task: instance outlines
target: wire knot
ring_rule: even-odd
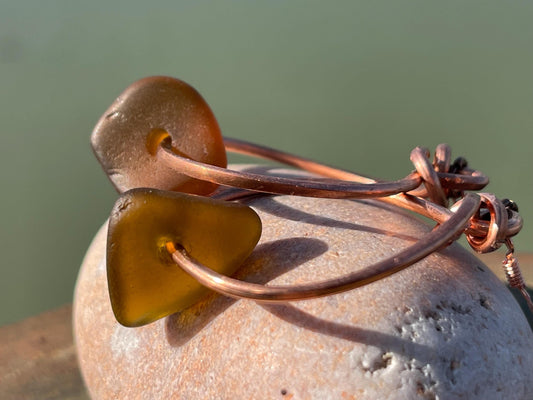
[[[520,216],[517,212],[518,208],[515,203],[505,199],[503,201],[499,199],[494,195],[489,193],[479,193],[481,200],[479,211],[471,218],[472,225],[476,225],[482,229],[477,232],[467,230],[466,235],[468,242],[473,249],[480,253],[485,253],[493,251],[499,248],[502,244],[510,242],[510,238],[516,234],[522,226],[522,220]]]
[[[466,190],[480,190],[488,184],[488,178],[480,172],[470,168],[466,159],[462,157],[458,157],[451,163],[451,148],[446,144],[439,144],[436,148],[433,161],[430,161],[430,153],[428,149],[421,147],[417,147],[412,150],[410,157],[422,181],[422,185],[408,194],[426,198],[436,204],[447,207],[449,199],[456,200],[462,198]],[[508,239],[518,233],[522,226],[522,220],[519,214],[517,204],[507,199],[501,200],[489,193],[479,193],[481,200],[480,207],[476,214],[471,218],[470,225],[466,230],[466,236],[469,243],[474,250],[480,253],[486,253],[496,250]]]
[[[467,160],[462,157],[458,157],[452,163],[451,154],[451,148],[446,144],[439,144],[436,148],[433,161],[430,162],[430,153],[428,149],[421,147],[416,147],[411,153],[410,158],[414,165],[417,172],[422,179],[423,187],[420,187],[409,193],[416,196],[428,198],[436,204],[447,207],[449,199],[456,200],[463,197],[465,191],[480,190],[484,188],[489,182],[489,178],[479,171],[469,168]]]

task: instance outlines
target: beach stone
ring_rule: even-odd
[[[107,287],[105,260],[106,228],[104,224],[89,248],[78,277],[74,301],[74,330],[81,372],[93,399],[503,399],[530,399],[533,379],[533,335],[525,317],[511,294],[484,264],[457,244],[431,255],[405,270],[362,288],[323,298],[276,305],[266,305],[247,300],[236,300],[213,294],[187,310],[139,328],[126,328],[116,322],[111,309]],[[329,279],[357,270],[394,254],[414,242],[432,228],[402,210],[373,200],[337,200],[281,196],[256,197],[247,201],[262,218],[263,230],[259,244],[235,276],[255,283],[292,284]]]

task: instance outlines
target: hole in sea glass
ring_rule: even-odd
[[[148,135],[146,142],[146,146],[149,152],[153,156],[155,156],[159,147],[159,146],[163,145],[171,148],[172,139],[170,135],[166,130],[160,128],[156,128],[152,129]]]
[[[168,237],[162,237],[157,240],[157,252],[159,260],[166,265],[175,265],[171,255],[170,249],[174,249],[174,251],[179,244],[174,240]]]

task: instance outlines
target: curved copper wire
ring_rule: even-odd
[[[225,147],[227,151],[259,158],[267,159],[304,170],[316,174],[320,176],[332,178],[338,180],[343,180],[369,184],[378,182],[377,180],[355,173],[320,163],[310,159],[295,155],[265,146],[255,144],[239,139],[225,137],[224,140]]]
[[[508,220],[507,211],[503,203],[492,194],[488,193],[479,193],[482,203],[485,204],[490,216],[490,221],[488,221],[486,234],[481,236],[476,236],[471,233],[467,233],[466,236],[469,243],[475,250],[481,253],[485,253],[495,250],[501,246],[507,237],[507,232]]]
[[[232,192],[233,199],[240,197],[248,191],[262,193],[296,195],[314,197],[341,198],[376,198],[416,212],[442,223],[450,217],[451,212],[443,207],[435,207],[431,202],[417,203],[417,199],[428,195],[426,189],[420,187],[423,183],[427,184],[419,170],[400,180],[392,182],[377,181],[368,177],[326,165],[288,153],[236,139],[224,138],[224,142],[228,151],[272,160],[307,171],[320,176],[331,178],[331,180],[320,180],[305,178],[296,179],[235,171],[198,162],[178,155],[163,141],[156,155],[180,172],[194,178],[200,179],[230,187],[243,189],[243,192]],[[457,173],[443,172],[436,172],[433,178],[444,189],[455,192],[463,192],[469,190],[480,190],[488,183],[488,179],[481,171],[465,168]],[[442,143],[437,148],[435,155],[435,169],[449,171],[450,161],[450,147]],[[472,219],[466,232],[476,237],[485,237],[489,227],[486,221]],[[513,218],[509,220],[506,232],[508,237],[516,235],[522,227],[522,219],[517,213],[513,213]],[[415,152],[414,161],[424,165],[424,169],[429,169],[426,151],[421,149]],[[423,157],[427,161],[420,161]],[[406,191],[410,196],[406,197]]]
[[[192,258],[182,249],[172,252],[172,259],[185,271],[205,286],[222,294],[233,297],[250,299],[263,302],[279,302],[309,299],[338,293],[360,287],[391,275],[404,269],[454,240],[458,234],[462,233],[469,220],[479,208],[480,198],[476,194],[470,193],[461,200],[460,205],[450,218],[412,245],[397,254],[363,269],[335,279],[299,285],[285,286],[268,286],[245,282],[222,275],[201,264]]]
[[[400,180],[389,182],[378,181],[342,170],[320,164],[304,158],[242,141],[225,138],[226,150],[282,162],[288,165],[295,166],[304,170],[334,179],[329,181],[325,180],[320,181],[305,179],[294,179],[235,171],[195,161],[176,154],[167,143],[162,142],[157,154],[166,164],[174,168],[181,173],[190,177],[226,186],[239,188],[264,193],[329,198],[379,198],[412,191],[418,188],[422,182],[420,174],[416,172],[410,174]],[[469,175],[451,174],[446,174],[443,180],[448,187],[452,187],[457,190],[478,190],[484,187],[488,182],[488,178],[479,171],[472,171]]]
[[[205,286],[227,296],[265,302],[279,302],[308,299],[329,295],[353,289],[386,277],[404,269],[435,251],[455,241],[462,233],[466,233],[470,245],[478,252],[488,252],[496,249],[522,228],[522,219],[516,212],[507,210],[501,201],[491,194],[464,194],[464,190],[479,190],[488,183],[488,178],[479,171],[463,168],[459,171],[450,172],[450,148],[446,145],[438,145],[432,166],[429,162],[429,152],[421,148],[414,149],[410,157],[417,171],[395,182],[384,182],[325,165],[291,154],[233,139],[225,139],[226,150],[277,161],[329,179],[303,178],[298,179],[234,171],[194,161],[179,155],[163,141],[156,155],[181,173],[191,177],[234,188],[235,190],[220,194],[217,198],[233,200],[256,195],[281,194],[333,198],[374,198],[420,214],[437,222],[437,227],[417,242],[397,254],[363,269],[335,279],[301,285],[283,286],[265,286],[241,281],[219,274],[190,257],[178,243],[168,249],[180,248],[170,254],[177,265]],[[463,196],[451,209],[446,208],[448,197]],[[480,208],[487,210],[490,216],[489,222],[480,218]]]
[[[411,152],[410,158],[413,163],[417,171],[421,176],[423,178],[425,187],[431,200],[435,203],[443,206],[447,206],[447,198],[441,185],[438,175],[433,166],[428,159],[429,153],[427,150],[417,147]]]
[[[297,179],[233,171],[197,162],[180,156],[162,144],[158,154],[164,161],[188,176],[240,189],[218,197],[226,200],[252,196],[251,192],[294,195],[335,198],[376,198],[433,219],[439,224],[434,230],[416,243],[394,256],[346,276],[321,282],[290,286],[265,286],[245,282],[221,275],[194,260],[183,249],[172,252],[172,258],[179,266],[205,286],[227,296],[252,299],[257,301],[272,302],[308,299],[337,293],[365,285],[400,271],[455,240],[464,232],[471,246],[478,252],[493,251],[522,228],[522,220],[518,213],[510,212],[511,218],[507,217],[507,210],[495,196],[483,193],[481,198],[473,193],[464,194],[464,190],[479,190],[488,183],[488,178],[481,172],[466,168],[454,173],[450,172],[450,148],[446,145],[438,145],[432,166],[429,162],[429,151],[422,148],[415,148],[410,157],[417,170],[403,179],[393,182],[382,182],[346,171],[331,167],[291,154],[233,139],[224,139],[228,151],[269,159],[284,163],[333,180]],[[450,209],[446,208],[449,197],[459,194],[463,197]],[[486,221],[476,217],[483,206],[490,214],[492,220]]]
[[[128,88],[111,106],[98,122],[91,139],[95,153],[115,186],[122,192],[134,187],[154,185],[163,190],[173,190],[186,182],[188,177],[232,188],[223,192],[216,192],[212,195],[229,201],[255,195],[276,194],[331,198],[373,198],[390,203],[437,221],[437,227],[414,244],[395,255],[364,269],[336,279],[296,286],[263,286],[239,281],[220,275],[192,259],[182,251],[171,251],[174,261],[204,285],[229,296],[249,298],[260,301],[283,301],[317,297],[352,289],[385,277],[403,269],[455,240],[464,232],[470,245],[478,252],[494,251],[504,242],[510,248],[505,265],[511,278],[524,292],[524,285],[520,281],[518,265],[512,253],[510,238],[522,228],[521,216],[493,195],[484,193],[479,195],[464,192],[480,190],[488,184],[488,178],[481,172],[468,168],[465,160],[461,158],[451,163],[451,148],[444,144],[437,146],[432,163],[428,149],[415,148],[410,155],[416,170],[398,181],[382,181],[325,165],[281,151],[235,139],[223,138],[212,113],[206,103],[193,88],[181,81],[166,77],[153,77],[139,81]],[[204,160],[207,154],[218,155],[209,161],[217,165],[226,165],[226,158],[222,146],[228,151],[269,159],[310,172],[314,176],[300,179],[235,171],[189,159]],[[211,148],[189,146],[188,138],[193,138],[194,144],[210,138]],[[207,185],[195,193],[211,193],[215,185]],[[448,199],[461,199],[448,209]],[[173,148],[171,143],[181,146],[188,151]],[[191,106],[196,112],[190,114]]]
[[[241,172],[202,163],[177,155],[168,147],[161,146],[158,154],[163,160],[181,173],[193,178],[231,187],[236,187],[263,193],[328,198],[367,198],[384,197],[403,192],[407,192],[419,186],[421,181],[418,174],[413,173],[400,180],[391,182],[378,182],[364,183],[340,180],[324,180],[320,181],[305,179],[297,179]],[[311,173],[315,170],[310,168]]]
[[[450,168],[451,164],[451,147],[446,144],[439,144],[436,148],[434,158],[435,171],[439,172],[448,172]]]

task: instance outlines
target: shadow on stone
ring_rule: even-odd
[[[509,289],[519,304],[523,312],[527,319],[532,330],[533,332],[533,315],[531,311],[528,307],[526,302],[520,291],[516,289],[511,288],[508,286]],[[533,297],[533,289],[528,287],[527,291],[532,299]]]
[[[397,238],[411,242],[416,242],[418,238],[392,231],[371,227],[364,225],[348,222],[326,217],[320,216],[290,207],[281,203],[274,197],[264,198],[261,202],[254,203],[254,207],[266,213],[282,218],[298,222],[333,228],[337,228],[378,234]]]
[[[429,363],[434,359],[435,349],[429,346],[421,344],[395,336],[371,330],[327,320],[317,317],[290,304],[266,304],[261,306],[266,310],[284,321],[313,332],[330,336],[375,347],[381,349],[384,353],[389,352],[400,354],[412,359],[416,359],[422,363]]]
[[[250,256],[240,270],[236,273],[235,278],[258,284],[265,284],[304,263],[326,252],[329,247],[320,239],[296,237],[287,239],[277,240],[259,245]],[[186,343],[205,326],[238,300],[212,293],[200,302],[182,312],[174,314],[168,317],[165,324],[167,340],[171,346],[180,346]]]

